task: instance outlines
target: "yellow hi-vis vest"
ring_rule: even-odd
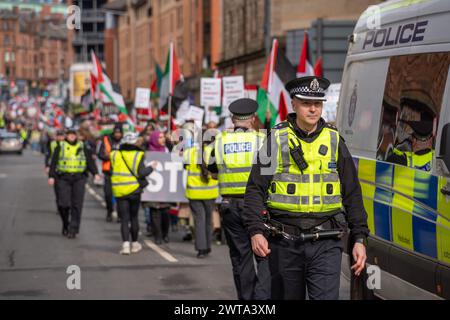
[[[26,130],[25,129],[21,129],[19,133],[21,138],[22,138],[23,142],[24,141],[26,140],[28,135]]]
[[[268,208],[292,212],[305,213],[336,213],[342,206],[340,181],[337,169],[339,135],[337,131],[327,127],[323,128],[318,137],[310,143],[304,141],[298,138],[290,125],[278,129],[274,128],[271,133],[277,145],[277,167],[268,191]],[[290,154],[290,149],[298,146],[300,143],[304,154],[304,158],[308,166],[302,173]]]
[[[218,179],[219,181],[220,195],[244,195],[254,159],[265,138],[265,134],[254,131],[237,131],[233,132],[223,132],[216,137],[215,144],[215,153],[216,161],[219,171]]]
[[[50,157],[52,157],[55,150],[58,144],[58,141],[54,140],[52,142],[51,140],[50,147]]]
[[[139,164],[144,156],[144,152],[135,150],[125,151],[114,150],[110,153],[111,167],[111,178],[113,195],[116,197],[123,197],[131,194],[139,188],[139,183],[137,178],[138,174],[138,168]],[[132,171],[131,173],[128,167],[129,167]]]
[[[74,145],[72,145],[65,141],[61,141],[60,144],[60,148],[59,157],[57,165],[57,171],[64,173],[81,173],[85,171],[87,167],[86,157],[84,151],[84,144],[80,141]]]
[[[0,128],[4,128],[5,126],[4,112],[2,110],[0,113]]]
[[[430,150],[429,152],[420,155],[410,151],[402,151],[396,148],[393,149],[394,154],[400,155],[401,156],[405,156],[407,161],[407,167],[414,168],[425,171],[431,171],[432,164],[432,160],[434,155],[434,150]]]
[[[204,151],[205,156],[204,159],[201,159],[202,155],[199,151],[200,147],[196,146],[186,150],[183,155],[184,160],[184,164],[186,164],[187,176],[187,182],[185,195],[187,199],[194,200],[207,200],[216,199],[219,193],[218,188],[218,180],[212,179],[210,175],[207,184],[201,178],[201,170],[199,166],[202,160],[207,163],[211,152],[211,148],[206,147]]]

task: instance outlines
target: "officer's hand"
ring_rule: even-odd
[[[266,257],[271,251],[268,247],[268,242],[266,238],[261,234],[256,234],[251,237],[252,251],[258,256],[262,257]]]
[[[367,258],[365,245],[361,243],[355,243],[353,249],[352,253],[354,261],[356,261],[354,265],[350,269],[354,270],[355,276],[359,276],[361,272],[364,269],[366,260]]]
[[[51,186],[53,186],[55,182],[54,178],[49,178],[48,180],[48,184]]]
[[[150,168],[151,167],[155,170],[156,170],[158,163],[157,161],[151,161],[149,164]]]
[[[101,176],[98,174],[97,173],[94,177],[94,182],[98,183],[99,182],[101,181]]]
[[[49,167],[45,167],[45,173],[48,175],[50,168]]]

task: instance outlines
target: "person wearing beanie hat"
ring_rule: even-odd
[[[145,152],[137,145],[139,138],[138,134],[133,132],[128,132],[124,134],[118,149],[112,150],[110,154],[111,168],[111,178],[112,192],[117,201],[117,206],[119,214],[121,218],[121,234],[123,243],[119,254],[128,255],[132,253],[137,253],[142,249],[142,245],[138,242],[139,226],[138,215],[140,204],[140,197],[143,190],[148,184],[146,178],[153,170],[156,164],[152,162],[147,168],[145,165]]]

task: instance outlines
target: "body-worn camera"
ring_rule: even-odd
[[[297,144],[295,147],[290,149],[290,153],[294,161],[297,165],[302,172],[308,168],[308,164],[304,158],[304,153],[302,149],[300,144]],[[291,138],[291,142],[294,146],[296,144],[294,143]]]

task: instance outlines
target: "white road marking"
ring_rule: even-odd
[[[87,184],[86,187],[87,191],[98,201],[99,201],[102,206],[106,208],[106,203],[100,195],[93,189]]]
[[[0,173],[0,178],[6,178],[7,176],[8,175],[4,173]]]
[[[151,241],[149,240],[144,240],[144,242],[147,246],[153,250],[165,259],[170,262],[179,262],[176,258],[166,251]],[[94,198],[100,202],[103,207],[106,207],[106,204],[102,197],[93,189],[88,185],[85,186],[87,190]]]
[[[170,262],[178,262],[178,260],[168,252],[161,248],[150,240],[144,240],[144,243],[150,248],[156,252],[164,258]]]

